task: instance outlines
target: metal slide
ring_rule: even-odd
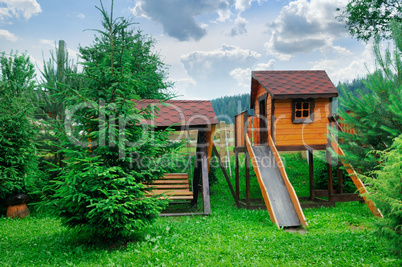
[[[293,188],[288,179],[278,152],[277,153],[276,148],[271,139],[270,140],[269,145],[259,146],[252,146],[248,137],[246,137],[247,147],[261,190],[268,211],[272,222],[276,224],[278,228],[287,227],[291,227],[306,226],[307,224],[299,202]]]

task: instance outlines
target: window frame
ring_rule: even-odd
[[[314,110],[315,102],[313,98],[304,99],[300,98],[298,98],[292,100],[292,122],[295,124],[309,124],[314,122]],[[309,112],[309,117],[305,118],[296,118],[296,103],[298,103],[299,102],[308,102],[310,107]]]

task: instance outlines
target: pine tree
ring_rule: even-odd
[[[61,137],[65,166],[60,170],[60,174],[52,188],[55,192],[48,204],[61,219],[64,224],[84,232],[108,238],[127,237],[146,224],[152,222],[156,217],[166,202],[157,198],[145,198],[143,183],[161,177],[165,169],[159,163],[160,158],[171,150],[165,130],[150,135],[148,126],[140,125],[140,118],[149,119],[153,117],[151,107],[139,110],[130,99],[139,99],[145,96],[159,99],[166,97],[165,90],[167,85],[158,71],[161,62],[141,53],[147,54],[148,43],[142,43],[143,39],[131,30],[132,23],[123,18],[113,18],[113,0],[111,14],[107,12],[101,3],[100,11],[102,15],[103,30],[96,30],[98,35],[91,46],[80,49],[84,61],[83,72],[80,76],[84,81],[84,86],[80,88],[67,87],[59,96],[59,100],[67,109],[64,131],[56,130]],[[150,81],[149,79],[158,77],[159,81]]]
[[[402,131],[402,34],[401,23],[393,23],[391,29],[395,47],[393,51],[387,49],[384,56],[382,54],[378,37],[374,47],[374,51],[376,58],[377,70],[368,76],[365,86],[370,93],[364,93],[360,90],[357,91],[357,95],[343,90],[340,100],[341,107],[340,112],[340,116],[350,128],[354,128],[357,132],[356,134],[344,133],[339,132],[339,137],[343,142],[347,155],[346,160],[350,161],[354,166],[362,171],[371,171],[378,165],[379,160],[376,154],[368,153],[373,150],[383,151],[391,146],[392,142]],[[346,113],[349,109],[350,114]]]
[[[55,53],[51,52],[51,58],[43,62],[44,67],[42,73],[41,87],[36,92],[36,101],[39,103],[35,113],[35,118],[41,121],[42,128],[38,138],[39,149],[41,150],[43,155],[47,155],[50,153],[53,157],[50,161],[62,167],[62,155],[56,152],[59,150],[59,140],[52,129],[59,128],[59,132],[64,127],[63,123],[65,116],[65,109],[62,102],[58,101],[58,95],[62,94],[66,89],[66,87],[79,88],[82,86],[82,80],[78,75],[78,64],[69,58],[68,53],[63,40],[59,40],[59,46],[55,48]]]
[[[135,29],[130,27],[133,23],[124,18],[113,19],[113,9],[109,18],[101,5],[100,10],[102,14],[103,18],[102,22],[103,30],[94,30],[101,35],[96,36],[92,45],[87,47],[80,47],[81,56],[86,65],[104,63],[108,61],[109,63],[113,62],[113,67],[117,69],[123,69],[128,74],[130,74],[130,78],[141,82],[136,83],[131,81],[130,85],[132,86],[130,93],[137,95],[142,99],[168,99],[174,96],[171,91],[172,83],[167,82],[167,68],[160,58],[159,54],[153,52],[154,45],[155,41],[151,36],[144,35],[140,29]],[[104,54],[109,54],[111,58],[105,59]],[[121,26],[116,26],[118,22]]]
[[[15,54],[7,55],[3,52],[0,56],[0,200],[12,193],[28,193],[27,184],[35,175],[37,169],[36,148],[32,141],[36,133],[35,126],[31,121],[34,108],[30,99],[36,86],[34,80],[35,74],[33,65],[30,61],[28,56]]]

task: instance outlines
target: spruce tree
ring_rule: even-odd
[[[32,122],[32,118],[34,107],[30,100],[36,85],[34,80],[35,74],[33,65],[25,54],[15,54],[7,55],[3,52],[0,56],[0,200],[13,193],[28,193],[28,185],[34,178],[37,169],[36,148],[33,139],[36,133],[35,125]]]
[[[393,141],[402,131],[402,32],[401,23],[392,23],[392,35],[394,43],[394,48],[392,52],[389,47],[383,56],[381,51],[379,38],[377,38],[374,48],[377,69],[374,73],[370,74],[365,82],[365,86],[369,93],[364,93],[360,90],[357,90],[357,94],[348,92],[344,88],[340,100],[340,116],[349,127],[355,129],[357,133],[346,133],[339,132],[338,134],[346,153],[346,159],[362,172],[371,171],[379,164],[379,160],[375,153],[368,153],[373,150],[382,151],[390,147]]]
[[[52,50],[50,59],[43,61],[42,79],[40,85],[41,86],[36,92],[36,102],[38,102],[38,106],[35,112],[35,118],[41,121],[42,129],[38,137],[38,149],[40,149],[42,155],[47,155],[46,159],[62,167],[62,157],[61,153],[57,153],[60,144],[59,139],[53,129],[58,128],[62,131],[65,115],[65,109],[62,102],[59,101],[58,96],[67,89],[65,87],[71,87],[77,89],[81,87],[83,81],[78,75],[78,64],[69,58],[65,42],[60,39],[59,45],[55,47],[55,54]],[[48,170],[46,164],[43,170]],[[49,154],[52,156],[50,159]]]
[[[63,224],[78,230],[106,238],[127,237],[156,218],[166,202],[155,197],[149,198],[144,196],[145,189],[143,183],[161,177],[165,169],[159,163],[162,156],[171,151],[166,131],[150,133],[148,126],[140,125],[140,119],[151,119],[154,111],[149,107],[140,110],[133,104],[132,99],[140,99],[146,96],[160,99],[166,97],[167,83],[164,82],[164,76],[158,71],[161,61],[149,58],[148,49],[151,43],[144,43],[143,38],[131,29],[132,23],[123,18],[113,18],[113,0],[110,14],[106,11],[101,2],[102,30],[96,30],[97,35],[92,45],[84,48],[80,48],[83,60],[83,72],[80,76],[84,82],[84,86],[77,88],[66,86],[66,90],[58,94],[59,100],[67,109],[63,131],[56,129],[62,141],[62,152],[65,156],[64,165],[51,189],[56,193],[50,197],[51,202],[47,202],[62,219]],[[156,81],[149,81],[155,77]]]

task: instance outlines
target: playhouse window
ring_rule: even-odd
[[[292,110],[293,108],[292,117],[293,123],[312,123],[313,121],[314,100],[312,99],[295,99],[296,100],[293,100]]]

